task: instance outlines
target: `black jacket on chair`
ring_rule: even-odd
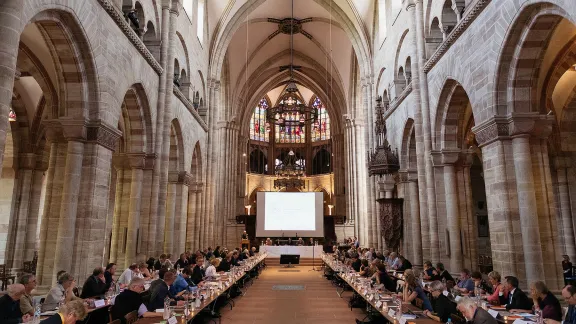
[[[55,314],[45,319],[40,322],[42,324],[64,324],[59,314]]]
[[[0,297],[0,323],[5,324],[13,324],[22,323],[22,318],[23,314],[21,313],[19,301],[14,300],[7,294],[3,295],[5,296]]]
[[[89,276],[86,280],[83,286],[82,291],[81,298],[89,298],[104,295],[106,292],[106,283],[101,280],[97,277],[93,276]]]
[[[500,304],[505,305],[507,310],[515,309],[530,310],[533,306],[533,302],[520,288],[516,288],[513,293],[514,294],[509,294],[508,299],[500,295]]]

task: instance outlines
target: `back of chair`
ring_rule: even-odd
[[[452,313],[450,316],[452,323],[457,324],[462,324],[466,323],[465,319],[460,316],[460,315]]]
[[[135,323],[138,319],[138,315],[137,311],[133,311],[125,315],[126,324],[130,324]]]
[[[119,319],[109,322],[109,324],[122,324],[121,320]]]
[[[1,264],[0,267],[0,278],[4,277],[6,274],[6,266],[5,264]]]

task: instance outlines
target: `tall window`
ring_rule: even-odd
[[[305,143],[305,126],[295,125],[287,125],[281,128],[279,125],[275,125],[275,143]],[[290,113],[283,118],[287,121],[299,121],[301,116],[298,112],[294,114]],[[291,104],[294,102],[297,104],[301,104],[301,102],[298,98],[294,98],[290,96],[281,100],[280,103],[284,103]]]
[[[312,143],[317,141],[330,139],[330,121],[327,109],[318,97],[315,97],[314,102],[313,100],[312,106],[318,109],[318,117],[317,121],[313,123],[311,135]]]
[[[183,0],[183,7],[186,12],[188,15],[190,19],[192,19],[193,13],[193,0]]]
[[[268,101],[263,97],[255,109],[252,117],[250,121],[250,139],[258,141],[269,141],[269,132],[266,126],[266,111],[269,107]]]
[[[205,5],[204,0],[198,0],[198,11],[197,16],[198,14],[197,25],[197,36],[201,44],[202,42],[203,44],[204,30],[204,17]]]

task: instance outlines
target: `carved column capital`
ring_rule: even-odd
[[[192,175],[189,173],[185,171],[170,171],[168,175],[168,181],[169,183],[178,184],[182,184],[188,186],[192,183]]]
[[[87,140],[102,146],[111,150],[115,152],[118,141],[118,139],[122,136],[122,132],[115,127],[113,127],[101,121],[92,122],[87,125]]]
[[[416,182],[418,181],[418,177],[417,172],[416,170],[400,170],[398,173],[398,179],[399,183]]]
[[[146,164],[146,154],[141,152],[137,152],[139,153],[127,153],[126,156],[126,162],[131,169],[144,169]]]
[[[86,121],[82,120],[66,119],[58,119],[58,121],[61,125],[64,137],[69,141],[74,141],[85,142],[87,138],[87,128]]]
[[[153,170],[154,168],[154,166],[157,160],[158,155],[156,153],[152,153],[150,154],[146,154],[145,165],[144,169],[149,170]]]
[[[393,175],[386,175],[382,177],[381,177],[378,182],[378,187],[380,192],[389,192],[393,191],[395,186],[396,182]]]
[[[552,132],[553,126],[555,122],[555,119],[553,115],[542,115],[538,113],[513,113],[508,117],[509,123],[509,128],[510,136],[514,137],[519,136],[534,136],[543,139],[548,138]]]
[[[37,156],[33,153],[20,153],[18,156],[18,165],[20,169],[29,170],[35,169],[37,164]]]
[[[509,127],[506,116],[495,116],[478,125],[473,127],[472,130],[480,147],[482,147],[500,139],[507,138],[509,135]]]

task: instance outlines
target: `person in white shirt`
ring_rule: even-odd
[[[210,278],[215,278],[217,274],[217,270],[216,269],[219,265],[220,264],[220,260],[217,258],[215,258],[210,261],[210,266],[207,267],[205,273],[205,277]]]
[[[121,275],[118,280],[118,283],[124,287],[128,285],[130,283],[132,279],[138,277],[142,277],[140,274],[137,264],[131,264]]]

